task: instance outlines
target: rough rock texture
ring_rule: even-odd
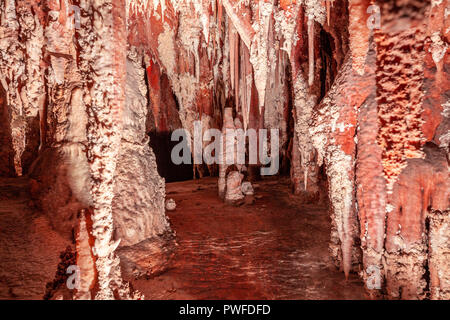
[[[443,250],[441,242],[448,238],[449,231],[445,229],[445,222],[441,231],[442,235],[437,240],[436,236],[439,214],[433,214],[434,211],[443,212],[447,210],[450,204],[450,178],[448,170],[447,159],[445,153],[433,144],[424,147],[425,159],[411,159],[407,161],[407,167],[402,171],[394,188],[393,194],[398,195],[390,201],[392,208],[387,218],[385,250],[386,248],[385,259],[387,286],[389,296],[408,299],[424,298],[428,293],[426,288],[428,284],[425,275],[430,263],[428,250]],[[427,221],[427,211],[431,214],[431,221]],[[446,283],[443,279],[443,291],[445,292]],[[435,279],[434,291],[438,290]],[[444,252],[440,257],[446,261]],[[430,231],[430,222],[434,227]],[[433,275],[436,279],[436,270]],[[433,263],[433,268],[438,267]],[[432,252],[431,257],[435,257]]]
[[[448,231],[449,227],[449,210],[442,212],[437,210],[433,210],[429,215],[429,229],[428,266],[430,274],[430,299],[450,300],[450,280],[448,270],[450,266],[449,258],[450,253],[448,244],[450,240]]]
[[[33,159],[38,157],[31,169],[31,191],[36,202],[48,216],[53,227],[68,240],[75,241],[81,237],[79,229],[81,212],[89,212],[89,241],[77,249],[79,257],[87,257],[93,252],[95,264],[95,282],[89,283],[76,298],[93,298],[104,299],[133,297],[121,275],[119,257],[114,252],[120,243],[124,250],[124,268],[129,276],[148,272],[148,264],[161,271],[170,254],[170,228],[164,216],[164,183],[157,173],[155,161],[149,146],[146,128],[148,105],[143,58],[132,57],[139,67],[138,71],[126,67],[127,59],[123,49],[127,47],[126,1],[77,1],[78,15],[70,1],[39,1],[33,4],[27,1],[2,1],[2,32],[12,38],[2,37],[2,56],[5,66],[2,70],[2,117],[7,125],[2,126],[1,136],[4,141],[5,174],[12,175],[11,162],[13,157],[16,174],[26,173]],[[141,206],[135,207],[122,191],[121,186],[130,187],[132,182],[142,198]],[[139,243],[140,252],[152,248],[146,255],[147,260],[154,255],[146,265],[141,257],[128,258],[125,250]],[[126,91],[126,82],[137,81],[142,85]],[[151,178],[155,184],[142,188]],[[25,65],[24,69],[12,70],[21,66]],[[141,244],[148,241],[147,248]]]
[[[39,129],[39,110],[42,109],[45,97],[44,92],[43,75],[41,66],[42,52],[42,44],[44,40],[43,29],[39,16],[40,10],[35,2],[28,1],[3,1],[0,8],[0,12],[2,16],[0,30],[0,46],[1,50],[0,59],[0,81],[2,89],[2,104],[6,104],[7,110],[1,112],[8,125],[4,126],[5,132],[1,133],[0,137],[5,137],[7,143],[2,146],[6,161],[3,171],[7,168],[10,176],[12,171],[9,158],[13,157],[15,173],[19,175],[27,173],[30,165],[36,157],[40,142]],[[10,138],[12,138],[12,151],[11,146]],[[31,14],[34,9],[35,14]]]
[[[1,176],[6,176],[6,177],[15,175],[14,162],[14,151],[12,141],[10,122],[9,108],[7,104],[6,95],[4,88],[0,86],[0,120],[4,125],[0,126],[0,141],[1,145],[0,154],[0,172]]]
[[[170,255],[170,250],[166,251],[159,248],[158,244],[163,242],[162,237],[170,237],[170,228],[164,214],[165,190],[164,180],[158,175],[155,157],[149,145],[149,139],[146,133],[147,107],[147,88],[145,80],[145,69],[143,65],[143,56],[134,48],[129,51],[126,66],[125,107],[123,111],[123,129],[116,169],[114,175],[114,198],[112,204],[112,210],[114,222],[114,239],[120,242],[118,253],[122,261],[122,266],[128,277],[140,275],[163,270],[167,259]],[[132,250],[133,259],[128,256]]]
[[[445,133],[448,128],[445,110],[445,93],[449,87],[443,76],[447,47],[442,35],[446,33],[442,3],[409,1],[396,4],[381,0],[381,29],[365,28],[362,22],[366,21],[368,1],[349,1],[350,21],[349,27],[350,56],[346,65],[341,68],[333,86],[313,116],[312,131],[314,145],[319,154],[319,159],[324,158],[329,181],[333,225],[331,246],[332,254],[347,273],[351,268],[351,261],[359,261],[349,254],[350,238],[361,244],[363,269],[361,273],[365,281],[370,296],[409,299],[438,298],[439,285],[446,286],[445,280],[440,282],[437,270],[433,270],[434,280],[430,277],[432,260],[429,247],[443,249],[430,227],[431,220],[442,221],[432,212],[446,212],[449,206],[448,161]],[[359,221],[348,214],[351,203],[355,203]],[[359,224],[361,230],[349,238],[349,226]],[[440,236],[445,239],[450,231],[439,228]],[[337,158],[336,149],[343,155],[347,155],[347,160]],[[343,202],[347,194],[347,210],[338,205]],[[448,258],[442,253],[443,267],[447,265]],[[343,100],[335,91],[343,91]],[[441,270],[440,276],[445,275],[449,272]],[[350,62],[354,72],[349,72]],[[442,86],[436,84],[439,79]],[[427,141],[433,142],[424,146]]]
[[[379,132],[378,143],[383,150],[382,161],[387,182],[386,227],[385,251],[386,289],[389,297],[408,299],[426,298],[432,295],[436,299],[436,271],[433,282],[429,276],[431,262],[429,249],[435,246],[439,247],[431,233],[430,222],[426,216],[435,211],[443,212],[449,209],[449,194],[448,155],[443,144],[435,138],[437,123],[444,125],[447,120],[436,118],[436,112],[442,112],[443,101],[438,92],[448,90],[445,82],[441,82],[443,90],[430,87],[425,73],[435,73],[435,77],[442,76],[439,65],[447,54],[441,43],[439,57],[436,54],[437,47],[425,50],[425,45],[436,40],[438,36],[429,30],[439,28],[444,34],[445,20],[443,14],[436,16],[439,7],[447,5],[444,0],[441,4],[411,1],[399,10],[386,3],[382,8],[385,13],[382,19],[383,28],[374,36],[378,52],[377,61],[377,94],[379,122],[381,126]],[[437,67],[431,70],[426,55],[431,55]],[[450,230],[441,231],[444,239]],[[398,20],[398,16],[409,17]],[[408,23],[404,25],[404,19],[408,19]],[[389,49],[387,56],[386,45]],[[445,288],[445,281],[441,282]]]

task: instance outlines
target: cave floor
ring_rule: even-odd
[[[173,198],[177,204],[177,210],[168,213],[172,227],[177,236],[178,246],[168,271],[151,279],[133,281],[133,287],[145,294],[146,299],[346,299],[366,299],[363,285],[357,274],[352,274],[347,282],[343,273],[335,269],[329,257],[328,246],[330,231],[330,221],[326,207],[297,204],[296,197],[290,191],[288,179],[272,179],[261,181],[255,184],[255,203],[237,207],[226,205],[217,197],[217,178],[205,178],[200,180],[172,183],[166,185],[167,198]]]
[[[0,299],[31,299],[42,300],[46,283],[53,280],[56,272],[60,254],[70,243],[51,228],[47,218],[32,207],[28,189],[28,180],[24,178],[0,178]]]

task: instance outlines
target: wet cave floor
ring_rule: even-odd
[[[133,287],[145,294],[146,299],[332,299],[366,299],[362,282],[356,274],[352,274],[347,282],[343,273],[336,270],[329,257],[328,246],[330,231],[330,218],[326,207],[299,204],[296,197],[290,191],[288,178],[262,180],[255,184],[255,202],[237,207],[224,204],[217,196],[217,178],[205,178],[200,180],[171,183],[166,184],[167,199],[172,198],[177,202],[177,210],[168,213],[172,227],[176,232],[178,245],[168,270],[162,274],[151,279],[133,280]]]

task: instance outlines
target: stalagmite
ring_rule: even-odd
[[[360,75],[364,74],[364,69],[366,57],[369,49],[369,38],[371,31],[366,24],[369,18],[369,14],[367,13],[367,9],[370,3],[369,0],[349,0],[349,23],[350,45],[352,57],[352,61],[353,69]]]
[[[226,129],[235,129],[234,124],[232,112],[233,112],[232,108],[225,108],[224,113],[222,132],[223,136],[222,141],[222,145],[223,151],[222,155],[223,161],[222,159],[222,164],[219,164],[219,171],[218,188],[219,196],[224,199],[226,195],[227,189],[227,163],[226,161],[227,157],[227,153],[226,144],[229,138],[226,134]]]
[[[169,211],[174,211],[176,208],[176,202],[172,199],[168,199],[166,202],[166,210]]]
[[[252,195],[254,194],[254,190],[252,184],[249,182],[243,182],[241,186],[241,190],[244,195]]]
[[[240,10],[234,7],[231,3],[236,1],[234,0],[222,0],[222,4],[226,11],[228,16],[231,21],[249,50],[250,50],[252,41],[254,37],[255,32],[251,24],[245,17],[239,16],[236,10]]]

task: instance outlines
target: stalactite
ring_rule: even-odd
[[[359,262],[354,244],[355,237],[360,233],[364,255],[362,275],[365,280],[370,277],[366,267],[373,266],[384,272],[382,261],[385,254],[383,244],[385,215],[393,210],[386,197],[384,177],[380,176],[379,152],[385,152],[395,144],[378,139],[378,149],[373,146],[374,134],[379,132],[384,136],[397,138],[396,134],[389,134],[389,126],[384,124],[391,119],[391,112],[386,112],[386,120],[383,114],[383,103],[374,110],[374,92],[359,94],[369,100],[364,104],[352,95],[346,101],[344,92],[339,92],[339,103],[324,108],[324,112],[333,113],[328,121],[330,138],[326,147],[310,132],[315,132],[310,120],[316,114],[318,91],[327,91],[336,72],[341,73],[348,44],[350,48],[345,64],[345,78],[338,81],[352,83],[347,86],[335,83],[349,92],[364,90],[369,86],[375,87],[373,74],[368,62],[371,31],[367,24],[369,17],[367,8],[374,1],[364,0],[349,0],[349,40],[346,34],[337,34],[344,30],[337,25],[336,17],[343,12],[347,15],[347,8],[335,7],[333,1],[306,0],[302,1],[237,1],[227,0],[211,1],[170,1],[180,17],[182,7],[188,3],[195,13],[196,27],[203,35],[197,44],[184,46],[181,55],[175,55],[175,64],[184,51],[194,55],[196,68],[201,57],[195,55],[216,36],[207,54],[213,67],[213,90],[223,86],[225,93],[221,103],[222,109],[226,98],[234,98],[235,111],[242,118],[244,129],[262,120],[265,128],[282,121],[277,116],[284,102],[271,97],[280,92],[286,64],[290,63],[292,76],[295,131],[292,167],[293,178],[300,186],[299,190],[306,193],[316,188],[318,165],[326,164],[331,204],[333,211],[333,249],[346,276]],[[422,128],[427,139],[445,145],[448,139],[444,132],[435,130],[443,117],[435,109],[427,108],[420,112],[422,103],[421,99],[414,109],[415,116],[403,119],[408,126],[414,124],[414,129],[407,132],[408,139],[399,141],[398,145],[404,154],[416,157],[415,148],[422,143],[420,136]],[[172,84],[181,104],[183,123],[188,126],[190,120],[202,117],[203,108],[195,109],[196,98],[204,80],[198,75],[203,73],[196,70],[195,89],[182,89],[189,79],[183,72],[190,69],[192,62],[183,61],[180,65],[189,64],[184,70],[170,70]],[[441,28],[432,29],[426,47],[434,64],[426,63],[430,78],[435,76],[434,66],[438,67],[439,81],[444,81],[442,75],[446,47]],[[316,57],[320,58],[324,51],[322,39],[324,35],[334,37],[331,41],[333,56],[316,63]],[[383,77],[376,77],[382,89],[400,81],[392,79],[389,71],[386,83]],[[382,122],[377,128],[367,120],[372,118],[380,109]],[[180,40],[174,26],[170,26],[172,43],[177,44]],[[423,104],[427,104],[439,94],[432,88]],[[263,119],[257,119],[256,101],[259,101],[260,114],[265,106]],[[380,38],[378,51],[391,42]],[[209,21],[209,15],[206,6],[212,6],[214,20]],[[409,40],[421,47],[422,39],[418,37]],[[420,86],[422,75],[416,77],[413,82]],[[381,64],[382,59],[390,60],[388,55],[376,57]],[[440,7],[441,3],[433,2],[432,8]],[[355,217],[359,210],[361,226]],[[398,45],[403,46],[407,40],[402,38]],[[357,121],[364,126],[356,131]],[[321,41],[318,42],[320,24],[323,28],[320,33]],[[420,126],[422,117],[428,125]],[[322,71],[326,72],[326,80],[322,80]],[[178,23],[189,24],[178,17]],[[416,86],[411,84],[401,93]],[[325,98],[322,103],[334,104]],[[226,26],[226,30],[219,30],[222,24]],[[398,174],[406,168],[398,167]],[[308,71],[302,64],[307,61]],[[367,79],[359,77],[366,73]],[[419,64],[412,69],[421,69]],[[358,198],[358,209],[354,198]],[[377,207],[371,208],[376,201]],[[439,10],[439,17],[444,14]]]
[[[448,1],[397,1],[351,0],[336,3],[331,0],[137,0],[22,1],[0,0],[0,113],[1,175],[25,174],[31,165],[31,194],[55,230],[68,239],[76,238],[77,262],[85,276],[76,298],[123,299],[136,298],[122,278],[162,272],[172,250],[167,248],[173,239],[164,211],[165,187],[156,167],[157,148],[151,150],[148,132],[170,132],[181,127],[193,135],[195,122],[200,121],[197,132],[212,128],[229,129],[279,129],[281,133],[281,154],[290,168],[295,202],[316,202],[326,194],[329,198],[331,225],[330,251],[333,260],[349,279],[350,272],[359,272],[371,298],[448,299],[449,186],[448,171],[449,134],[448,68],[449,62]],[[218,195],[231,202],[243,199],[242,181],[245,166],[221,164],[219,168]],[[371,3],[382,7],[381,30],[374,30],[368,23]],[[81,8],[81,26],[71,29],[71,16],[68,12],[73,3]],[[213,166],[201,167],[197,157],[193,169],[194,176],[215,175]],[[369,286],[374,276],[379,287]],[[197,141],[195,149],[207,145]]]
[[[258,21],[253,24],[253,29],[257,32],[250,46],[250,60],[253,66],[255,83],[258,92],[259,108],[260,114],[264,105],[268,77],[269,73],[268,56],[268,43],[270,23],[273,18],[273,14],[274,6],[272,1],[268,2],[260,2],[258,8]]]
[[[223,7],[222,2],[223,1],[219,0],[217,2],[217,13],[218,19],[217,24],[219,27],[220,28],[222,24],[223,14]]]
[[[231,65],[232,61],[234,61],[231,57],[231,52],[232,52],[231,48],[230,27],[229,28],[230,22],[225,17],[224,21],[223,44],[223,49],[221,50],[222,54],[221,68],[221,72],[222,80],[224,84],[224,93],[225,99],[229,97],[232,90],[231,85],[231,81],[232,77],[231,72]]]
[[[347,278],[359,263],[357,251],[353,244],[358,232],[358,225],[355,206],[354,185],[356,143],[353,138],[355,134],[356,111],[353,105],[359,102],[352,97],[347,97],[345,92],[353,90],[348,87],[352,82],[351,64],[347,60],[341,70],[341,74],[324,99],[312,116],[314,121],[310,130],[312,141],[318,153],[318,158],[323,160],[326,166],[329,188],[329,195],[332,212],[332,240],[330,244],[330,250],[336,265],[342,268]]]
[[[205,41],[208,45],[209,41],[210,35],[210,5],[211,5],[210,1],[202,1],[202,8],[201,15],[200,19],[202,24],[203,30],[202,28]]]
[[[324,1],[326,2],[327,18],[327,24],[329,27],[330,23],[330,19],[331,11],[332,2],[329,0]]]

